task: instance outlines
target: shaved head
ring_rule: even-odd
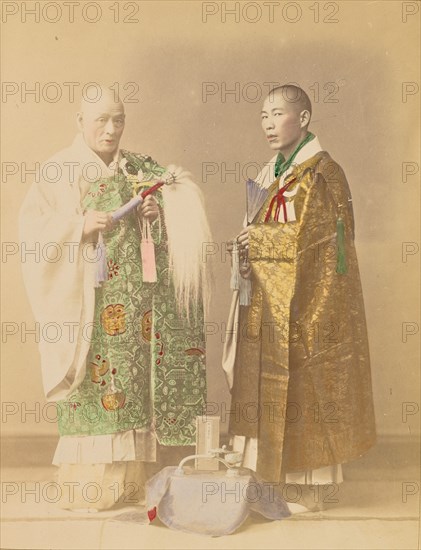
[[[118,95],[116,91],[104,85],[97,85],[97,97],[90,99],[87,96],[83,96],[81,100],[79,113],[80,111],[82,113],[91,112],[95,110],[100,110],[105,104],[107,107],[112,106],[116,110],[122,111],[124,114],[124,106]]]
[[[310,100],[306,93],[297,86],[289,84],[272,89],[264,101],[261,117],[262,127],[272,150],[280,152],[286,159],[291,154],[308,133],[307,129],[310,122],[312,109]]]
[[[280,95],[283,99],[286,102],[294,107],[297,113],[307,110],[311,117],[312,111],[312,107],[311,102],[306,92],[299,87],[291,84],[281,86],[277,87],[271,90],[268,95],[269,100],[274,98],[275,95]]]

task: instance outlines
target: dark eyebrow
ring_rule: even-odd
[[[269,112],[273,112],[277,110],[283,111],[286,110],[282,107],[275,107]],[[262,110],[261,113],[262,114],[267,114],[267,111]]]

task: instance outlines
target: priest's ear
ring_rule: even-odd
[[[308,110],[304,110],[300,112],[300,124],[301,128],[307,128],[310,122],[311,116],[310,112]]]
[[[77,124],[79,130],[82,131],[83,131],[83,112],[78,112],[76,116]]]

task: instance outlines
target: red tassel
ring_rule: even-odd
[[[143,231],[141,243],[140,247],[141,251],[142,266],[143,272],[143,281],[145,282],[152,283],[157,281],[157,277],[155,255],[155,251],[154,244],[151,233],[150,229],[150,225],[148,221],[145,221],[143,225]]]

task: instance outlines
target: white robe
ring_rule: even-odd
[[[78,135],[71,146],[61,151],[44,163],[39,180],[34,182],[24,200],[20,213],[19,222],[20,238],[22,250],[40,250],[40,258],[30,254],[25,255],[22,266],[24,282],[36,321],[40,324],[41,333],[49,334],[45,327],[56,326],[60,336],[56,341],[47,337],[42,338],[39,345],[44,389],[47,401],[64,400],[82,381],[86,373],[85,360],[89,349],[95,301],[94,281],[96,252],[93,244],[82,243],[84,220],[81,202],[90,184],[85,178],[92,178],[95,170],[102,176],[107,177],[114,172],[85,144],[82,136]],[[55,250],[61,256],[55,261],[48,261]]]
[[[21,248],[27,251],[22,263],[24,282],[36,321],[40,324],[41,333],[46,335],[39,343],[44,391],[48,401],[58,401],[67,398],[82,382],[86,373],[86,358],[89,350],[95,302],[95,286],[96,253],[94,245],[82,243],[84,219],[81,203],[92,182],[102,177],[111,177],[116,169],[119,156],[118,150],[113,161],[108,167],[94,151],[87,146],[82,135],[78,134],[72,144],[49,159],[42,167],[40,172],[44,177],[33,183],[22,204],[19,220]],[[80,437],[66,436],[60,438],[52,464],[71,463],[110,463],[117,460],[156,460],[156,439],[153,429],[146,428],[113,434]],[[57,253],[62,255],[56,261],[50,261]],[[52,332],[57,330],[59,335],[56,342]],[[40,254],[29,254],[30,250],[38,250]]]

